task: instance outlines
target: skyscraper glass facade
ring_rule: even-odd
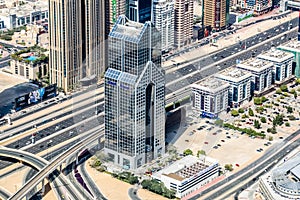
[[[161,66],[161,49],[160,45],[161,41],[160,34],[150,21],[143,24],[131,21],[124,16],[120,16],[109,35],[108,44],[108,69],[105,75],[105,150],[112,160],[117,164],[129,169],[134,169],[165,153],[165,87],[164,72]]]

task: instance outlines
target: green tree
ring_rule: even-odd
[[[262,103],[262,99],[260,98],[254,98],[254,104],[257,105],[261,105]]]
[[[239,115],[239,112],[236,110],[231,110],[231,115],[235,117]]]
[[[219,126],[223,126],[223,120],[222,119],[218,119],[215,121],[215,125]]]
[[[225,164],[225,169],[229,171],[232,171],[233,169],[233,165],[231,164]]]
[[[135,176],[131,175],[128,179],[128,182],[133,185],[134,184],[138,183],[139,181],[137,176]]]
[[[282,92],[288,92],[288,88],[287,85],[281,85],[280,88]]]
[[[272,134],[276,134],[277,132],[276,128],[277,127],[273,126],[270,131]]]
[[[275,118],[273,118],[273,123],[272,121],[273,125],[273,126],[277,126],[277,125],[281,126],[283,123],[283,115],[282,114],[278,114],[278,116],[277,114]]]
[[[185,155],[183,156],[192,155],[193,155],[193,153],[191,149],[186,149],[187,150],[184,150],[183,154]]]
[[[262,123],[266,123],[266,118],[264,117],[262,117],[261,120]]]
[[[268,139],[269,141],[273,141],[273,137],[271,136],[269,136]]]
[[[143,180],[141,184],[144,189],[150,189],[150,188],[152,184],[151,185],[151,180],[145,180],[147,179]]]
[[[290,127],[290,123],[288,121],[287,123],[286,121],[285,126]]]
[[[294,93],[294,98],[296,99],[298,95],[297,96],[297,92]]]
[[[254,113],[252,109],[250,107],[248,111],[249,116],[254,116]]]
[[[244,113],[244,109],[243,108],[239,108],[238,111],[240,113]]]
[[[261,125],[258,120],[254,120],[254,126],[256,129],[260,129],[261,127]]]
[[[199,157],[201,155],[206,155],[206,152],[203,150],[199,150],[197,153],[197,157]]]
[[[290,106],[287,107],[287,112],[289,113],[293,113],[293,108]]]
[[[260,106],[256,108],[256,112],[261,113],[264,111],[264,107],[262,106]]]
[[[282,94],[282,90],[281,89],[277,89],[276,92],[276,94]]]
[[[242,115],[242,119],[248,118],[248,115],[244,114]]]
[[[295,94],[296,92],[296,90],[295,89],[291,89],[290,92],[291,94]]]
[[[300,84],[300,78],[297,78],[295,81],[296,86],[297,85]]]
[[[264,102],[268,101],[268,100],[264,95],[262,98],[261,96],[261,101]]]
[[[295,117],[296,116],[290,115],[288,116],[289,120],[293,120],[292,121],[296,119]]]

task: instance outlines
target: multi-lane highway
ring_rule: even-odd
[[[297,24],[297,20],[292,20],[291,22],[283,23],[275,28],[257,35],[223,50],[208,57],[195,60],[189,65],[182,67],[178,66],[178,69],[174,72],[166,73],[166,84],[167,82],[166,94],[170,94],[193,83],[218,71],[234,64],[237,59],[242,60],[258,54],[262,51],[269,49],[272,45],[275,46],[287,41],[296,35],[296,31],[289,33],[287,33],[284,39],[279,38],[273,40],[273,43],[265,45],[260,45],[261,42],[269,38],[271,40],[275,36],[289,29],[289,24],[291,23],[295,27]],[[97,123],[88,123],[82,126],[77,126],[69,130],[66,129],[74,124],[74,117],[69,117],[69,118],[49,127],[38,131],[35,136],[35,140],[38,145],[31,145],[27,150],[35,154],[46,149],[49,145],[53,146],[69,139],[85,131],[103,123],[103,117],[97,117]],[[13,143],[12,143],[7,146],[14,148],[23,148],[31,140],[29,135]],[[85,112],[76,114],[79,116],[84,116],[85,120],[95,116],[95,108],[89,108]],[[53,138],[45,140],[41,143],[37,142],[56,132],[62,130],[60,134]],[[67,112],[63,114],[57,112],[58,116],[51,119],[57,119],[63,117],[70,116],[71,112]],[[256,45],[256,46],[253,50],[254,54],[250,53],[246,50],[244,50],[245,44],[247,48]],[[218,67],[214,67],[204,70],[204,67],[214,64],[216,62],[220,62]],[[185,80],[176,82],[169,84],[174,80],[178,80],[178,75],[186,77]],[[183,91],[181,96],[189,95],[190,90]],[[180,95],[173,95],[177,97],[168,98],[172,101],[178,99]],[[229,61],[221,61],[230,56],[234,56]],[[97,107],[97,110],[103,111],[103,103],[102,106]],[[101,103],[105,100],[100,98],[97,103]],[[96,104],[92,103],[85,107],[90,107]],[[74,144],[79,140],[74,140],[70,145]],[[43,124],[37,124],[37,126],[41,126]],[[27,127],[27,129],[32,129],[32,127]],[[45,121],[44,123],[51,122],[49,121]],[[64,128],[68,131],[63,131]],[[240,54],[235,56],[236,53]],[[16,129],[10,130],[15,131]],[[193,72],[197,71],[197,73]],[[193,73],[193,75],[189,74]]]
[[[49,163],[48,161],[40,157],[30,153],[18,150],[8,148],[4,147],[0,147],[0,156],[11,158],[13,158],[17,160],[19,160],[33,167],[37,170],[43,170]],[[69,183],[67,186],[68,181],[62,176],[58,174],[58,179],[52,180],[55,182],[52,184],[58,184],[57,181],[62,183],[66,183],[64,186],[68,192],[73,198],[74,199],[80,199],[77,194],[72,190],[74,190]],[[33,191],[35,191],[33,187],[27,194],[29,194]],[[28,175],[31,176],[32,176],[32,174]],[[27,196],[30,197],[30,195]],[[34,172],[29,172],[32,173]]]
[[[177,100],[183,96],[188,96],[191,92],[187,86],[228,67],[236,64],[236,60],[244,60],[257,55],[263,51],[267,51],[272,47],[277,46],[288,41],[292,38],[296,38],[297,34],[296,28],[288,31],[289,23],[285,23],[281,25],[271,30],[273,31],[267,31],[256,36],[252,38],[247,39],[246,43],[249,42],[249,45],[246,50],[243,50],[239,44],[237,44],[227,48],[221,52],[212,55],[206,58],[201,59],[198,61],[193,61],[188,65],[177,70],[173,72],[166,74],[166,95],[170,97],[166,101],[167,104]],[[295,27],[296,20],[292,20],[291,22]],[[280,37],[275,37],[280,34],[284,34]],[[260,44],[267,40],[268,42],[263,44]],[[173,96],[169,96],[173,93],[177,94]],[[229,56],[231,58],[226,60]],[[247,50],[251,48],[251,51]],[[287,31],[289,32],[282,32]]]
[[[22,198],[31,190],[41,181],[45,178],[59,166],[63,162],[75,154],[83,148],[83,147],[96,140],[100,137],[103,137],[103,127],[96,131],[92,132],[92,133],[87,135],[86,138],[83,139],[70,148],[65,151],[61,156],[55,159],[48,165],[39,172],[28,182],[24,185],[22,187],[19,191],[9,198],[12,200],[17,200]]]

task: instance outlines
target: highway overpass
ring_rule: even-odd
[[[40,171],[29,181],[18,190],[14,195],[9,198],[11,200],[19,200],[25,197],[25,195],[40,183],[43,179],[47,178],[49,174],[50,174],[55,170],[67,159],[75,155],[77,156],[78,152],[82,151],[83,148],[90,143],[95,141],[99,138],[103,137],[104,135],[104,130],[103,125],[99,130],[89,135],[81,141],[77,143],[66,151],[65,153],[58,157],[54,159],[51,163],[46,166]]]

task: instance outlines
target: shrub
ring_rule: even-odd
[[[266,119],[267,118],[263,117],[260,119],[262,123],[266,123]]]
[[[224,166],[226,170],[231,171],[233,170],[233,165],[231,164],[225,164],[225,166]]]
[[[290,127],[290,123],[287,122],[286,121],[285,126]]]
[[[187,150],[184,150],[183,154],[185,155],[183,156],[192,155],[193,155],[193,153],[191,149],[186,149]]]
[[[254,113],[252,109],[250,107],[248,111],[249,116],[254,116]]]
[[[206,152],[203,150],[199,150],[197,153],[197,157],[199,157],[201,155],[206,155]]]

